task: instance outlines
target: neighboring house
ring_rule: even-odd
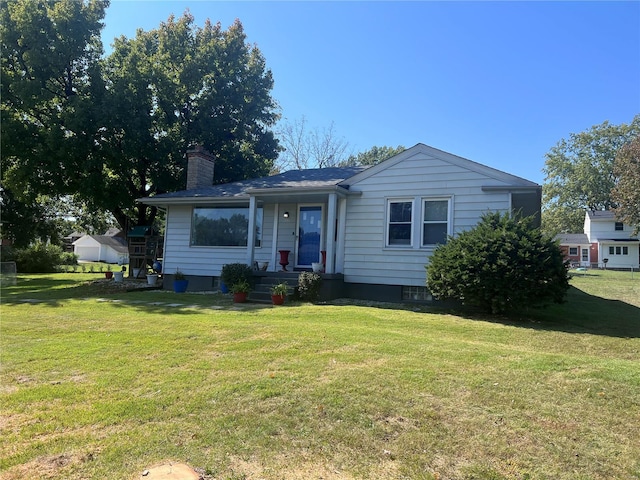
[[[269,261],[267,271],[281,271],[279,251],[289,251],[287,270],[310,269],[312,263],[325,260],[325,279],[340,282],[332,296],[386,300],[425,298],[425,265],[437,245],[446,242],[448,236],[475,227],[483,213],[491,211],[512,212],[540,216],[541,187],[535,183],[422,144],[419,144],[375,166],[295,170],[272,176],[212,186],[214,166],[212,157],[201,149],[188,151],[187,190],[138,199],[142,203],[163,207],[166,211],[163,269],[169,276],[179,268],[190,280],[190,289],[212,289],[224,263],[242,262],[251,265]]]
[[[606,259],[606,267],[627,269],[640,267],[640,242],[638,236],[632,236],[633,228],[616,220],[614,212],[610,211],[587,211],[585,215],[584,232],[587,236],[590,244],[591,263],[603,266]]]
[[[64,250],[68,252],[74,252],[74,248],[73,243],[74,242],[86,234],[84,233],[76,231],[75,231],[63,238]]]
[[[74,252],[80,261],[88,261],[124,264],[128,263],[128,247],[126,241],[118,235],[85,235],[73,242]]]
[[[587,234],[560,234],[556,236],[556,241],[560,242],[560,247],[566,260],[568,260],[572,267],[587,267],[591,266],[591,261],[590,250],[591,246]]]
[[[616,220],[614,212],[610,211],[593,211],[589,210],[585,213],[584,234],[560,234],[555,237],[572,266],[590,266],[595,268],[636,269],[640,268],[640,240],[632,235],[633,228]]]

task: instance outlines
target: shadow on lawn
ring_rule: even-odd
[[[524,312],[503,316],[491,316],[470,308],[460,307],[441,308],[416,304],[405,304],[343,300],[329,303],[340,305],[356,305],[416,312],[448,313],[474,320],[479,320],[527,328],[627,338],[640,338],[640,308],[622,301],[606,299],[591,295],[572,286],[567,295],[566,303],[559,305],[551,305],[545,308],[531,308]],[[147,291],[141,290],[125,291],[113,291],[113,283],[102,281],[91,281],[80,283],[73,278],[65,279],[46,277],[19,277],[16,286],[2,287],[2,304],[20,304],[29,303],[61,306],[63,301],[90,298],[99,299],[104,298],[112,304],[138,308],[147,312],[182,314],[193,314],[199,311],[188,307],[194,305],[201,309],[224,309],[257,310],[263,308],[272,308],[271,304],[233,304],[230,297],[218,293],[204,294],[176,294],[165,290]]]
[[[565,303],[536,308],[532,307],[522,312],[501,316],[492,316],[477,310],[462,307],[448,311],[457,315],[461,315],[473,320],[479,320],[541,330],[559,331],[569,333],[590,334],[626,338],[640,338],[640,308],[631,304],[618,300],[611,300],[589,294],[575,287],[571,286],[567,294]]]
[[[169,290],[163,290],[157,287],[147,288],[145,281],[126,281],[120,284],[100,279],[79,282],[75,278],[29,277],[18,277],[16,285],[3,287],[1,296],[3,304],[14,305],[21,304],[42,305],[58,307],[71,300],[92,299],[105,302],[114,307],[135,308],[150,313],[175,314],[197,314],[201,310],[228,310],[232,309],[245,310],[253,310],[272,306],[268,304],[233,304],[231,296],[214,292],[184,293],[177,294]]]

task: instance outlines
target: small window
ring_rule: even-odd
[[[623,246],[622,249],[622,254],[624,255],[628,255],[628,248],[627,246]]]
[[[422,246],[441,244],[446,243],[449,230],[449,199],[426,199],[423,204],[423,221]]]
[[[578,254],[578,247],[570,247],[569,250],[569,255],[572,256],[577,256]]]
[[[392,246],[410,246],[412,234],[412,201],[390,201],[388,204],[388,228],[387,245]]]
[[[622,222],[615,222],[615,231],[623,231],[624,227]]]

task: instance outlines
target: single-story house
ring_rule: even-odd
[[[568,259],[573,263],[572,252],[577,245],[575,239],[580,238],[580,266],[604,267],[615,269],[640,269],[640,238],[632,235],[633,231],[632,227],[617,220],[613,211],[606,210],[602,211],[587,210],[585,214],[584,227],[584,234],[561,234],[556,237],[565,252]]]
[[[87,261],[126,264],[129,260],[128,255],[129,255],[127,243],[121,236],[115,235],[85,235],[73,242],[74,252],[80,261]]]
[[[533,182],[422,144],[419,144],[375,166],[295,170],[272,176],[213,186],[214,161],[212,156],[200,148],[188,151],[187,190],[138,199],[144,203],[166,209],[163,270],[167,279],[178,269],[188,276],[190,290],[215,289],[223,264],[239,262],[254,266],[267,264],[266,272],[310,270],[313,263],[323,262],[323,278],[338,285],[330,295],[357,298],[393,301],[429,298],[425,285],[425,265],[437,245],[446,242],[448,237],[475,226],[483,213],[491,211],[513,212],[540,217],[541,187]]]

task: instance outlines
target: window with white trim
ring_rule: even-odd
[[[569,247],[569,255],[572,256],[577,256],[578,254],[578,247]]]
[[[412,223],[413,217],[412,212],[413,208],[413,204],[412,200],[388,200],[388,207],[387,246],[411,246],[412,242]]]
[[[609,255],[628,255],[628,246],[609,246]]]
[[[437,199],[423,199],[422,243],[422,246],[426,246],[446,243],[449,232],[449,199],[445,198],[439,198]]]

